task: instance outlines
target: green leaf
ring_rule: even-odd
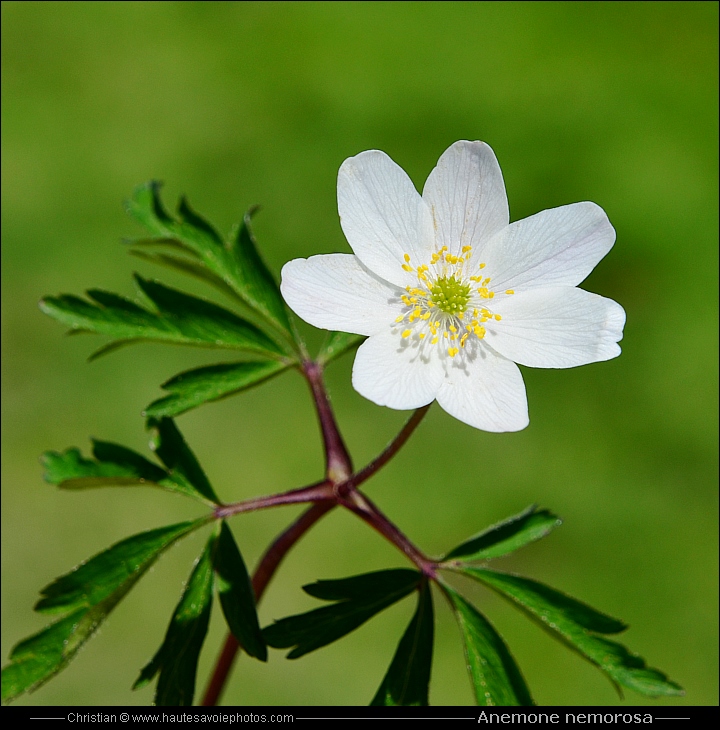
[[[263,661],[267,661],[267,648],[261,632],[257,615],[253,588],[243,559],[230,530],[223,520],[214,558],[214,564],[220,601],[228,626],[238,642],[247,653]]]
[[[178,330],[188,338],[216,338],[215,344],[230,347],[240,347],[266,354],[266,351],[281,353],[277,345],[256,327],[228,310],[206,301],[164,286],[136,275],[136,279],[140,287],[157,308],[161,316],[166,320],[171,320]]]
[[[217,537],[214,532],[195,565],[172,617],[163,642],[153,659],[144,667],[132,689],[144,686],[159,672],[159,678],[155,696],[155,704],[159,706],[191,706],[193,700],[199,655],[207,632],[211,612],[214,577],[212,566]]]
[[[84,459],[78,449],[72,448],[62,453],[50,451],[42,455],[41,460],[46,469],[44,477],[47,481],[64,489],[82,489],[112,486],[148,486],[159,487],[188,496],[213,506],[221,503],[173,423],[163,422],[156,438],[156,452],[176,466],[169,466],[170,472],[149,461],[139,454],[121,445],[93,439],[93,454],[96,460]],[[176,454],[173,462],[172,454]]]
[[[316,598],[328,601],[360,601],[377,596],[381,597],[395,591],[405,591],[404,596],[419,585],[420,576],[417,571],[409,569],[390,569],[341,579],[319,580],[314,583],[303,586],[303,591]]]
[[[604,614],[577,600],[534,580],[477,567],[461,567],[460,571],[488,586],[532,618],[545,630],[601,669],[615,685],[621,685],[650,696],[675,696],[684,694],[681,687],[667,679],[666,675],[658,670],[647,667],[643,659],[629,652],[623,645],[600,637],[595,634],[613,634],[624,630],[627,626],[620,621]]]
[[[418,572],[405,569],[397,569],[372,573],[334,581],[321,581],[303,588],[308,594],[327,600],[339,600],[334,605],[323,607],[306,613],[283,618],[262,631],[268,645],[277,648],[295,647],[286,657],[293,659],[333,642],[357,628],[370,618],[407,595],[418,587],[422,576]]]
[[[79,622],[86,615],[87,609],[79,609],[68,616],[50,625],[41,631],[17,644],[10,655],[11,663],[2,669],[2,703],[10,702],[26,692],[35,690],[64,668],[74,656],[76,649],[68,654],[65,650]]]
[[[548,510],[536,511],[536,506],[532,505],[521,513],[491,527],[464,542],[446,555],[442,561],[446,561],[461,558],[463,562],[468,561],[487,560],[508,554],[524,546],[545,536],[556,527],[562,524],[560,519]]]
[[[256,327],[231,312],[216,305],[169,288],[136,275],[139,286],[156,307],[156,312],[146,309],[119,295],[97,290],[90,290],[86,293],[93,303],[71,295],[47,297],[40,302],[41,310],[76,331],[81,330],[110,336],[118,342],[111,343],[113,349],[122,344],[145,340],[209,347],[237,349],[253,352],[269,357],[277,358],[283,353],[276,344]]]
[[[173,238],[174,234],[171,227],[174,222],[163,206],[159,193],[162,183],[158,181],[150,181],[136,187],[131,198],[124,203],[128,213],[156,236],[162,237]]]
[[[442,585],[451,602],[462,634],[468,670],[476,697],[478,706],[530,706],[534,704],[528,688],[518,666],[502,638],[486,618],[461,596],[446,585]]]
[[[433,607],[430,587],[427,581],[423,581],[419,593],[417,609],[399,644],[390,666],[370,706],[427,706],[429,702],[428,696],[432,662],[434,627]]]
[[[156,400],[147,407],[145,415],[154,417],[178,415],[207,402],[219,400],[247,389],[265,381],[287,369],[288,365],[277,361],[256,361],[219,364],[198,368],[181,373],[162,385],[163,389],[170,391],[170,395]]]
[[[41,462],[46,470],[44,477],[49,483],[57,485],[65,489],[79,489],[115,485],[146,485],[161,486],[162,481],[167,478],[167,473],[138,454],[118,445],[107,444],[108,447],[117,447],[119,455],[108,461],[96,461],[83,458],[78,448],[71,448],[63,452],[48,451],[42,455]]]
[[[280,328],[289,333],[291,330],[286,308],[277,283],[259,254],[250,223],[251,218],[259,208],[255,207],[246,212],[234,238],[231,248],[236,264],[235,272],[238,285],[238,292],[249,305],[260,311]]]
[[[183,485],[189,490],[194,490],[212,504],[216,504],[220,502],[195,456],[186,443],[172,419],[164,417],[159,419],[153,418],[148,419],[147,426],[157,431],[152,444],[153,450],[169,471],[172,479],[176,482]]]
[[[227,296],[236,301],[241,301],[234,289],[218,276],[208,269],[198,260],[167,254],[154,252],[150,253],[141,249],[131,249],[129,253],[147,262],[162,265],[168,268],[188,274],[206,283],[210,284]]]
[[[176,253],[181,253],[191,257],[198,261],[202,259],[193,249],[175,238],[165,237],[158,236],[150,238],[144,237],[123,239],[123,243],[132,247],[131,253],[136,256],[142,252],[150,256],[154,255],[143,251],[143,249],[154,248],[165,248],[170,249]]]
[[[81,646],[90,638],[107,616],[162,553],[177,540],[206,523],[207,519],[203,518],[141,533],[118,543],[59,578],[44,589],[35,610],[49,613],[66,612],[70,613],[17,645],[10,655],[11,663],[3,669],[2,684],[3,701],[11,701],[27,691],[32,691],[53,677],[72,660]]]
[[[206,517],[140,533],[115,544],[54,581],[41,591],[42,598],[35,606],[35,611],[46,612],[72,611],[78,608],[98,605],[137,580],[162,552],[181,537],[207,522]]]
[[[293,353],[295,346],[286,309],[277,284],[259,255],[249,224],[254,208],[245,214],[243,223],[228,244],[224,244],[216,230],[192,209],[183,197],[178,208],[179,221],[172,218],[163,207],[159,194],[160,182],[153,181],[137,187],[127,205],[128,213],[151,231],[163,243],[173,239],[180,246],[192,251],[211,274],[229,286],[242,301],[263,317],[265,321],[281,333],[286,341],[291,343]]]
[[[325,364],[336,359],[349,350],[359,345],[365,338],[360,335],[342,332],[333,332],[329,333],[319,352],[317,359],[318,363]]]

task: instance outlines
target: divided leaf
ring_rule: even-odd
[[[643,659],[631,653],[621,644],[601,637],[595,634],[614,634],[624,630],[627,626],[620,621],[604,614],[579,601],[536,581],[483,568],[463,566],[460,571],[486,585],[527,614],[549,633],[601,669],[615,685],[622,685],[647,696],[675,696],[684,694],[683,689],[658,670],[647,667]]]
[[[182,435],[171,418],[164,417],[159,419],[153,418],[148,419],[147,424],[149,428],[155,429],[156,434],[151,446],[155,453],[167,468],[173,480],[185,486],[188,491],[194,490],[212,504],[216,504],[220,502],[194,454],[187,445]]]
[[[90,638],[113,608],[118,604],[147,570],[168,547],[185,535],[208,521],[204,518],[141,533],[118,543],[87,561],[49,585],[41,593],[42,597],[35,610],[47,613],[70,612],[70,614],[18,644],[10,655],[11,663],[2,671],[2,698],[4,702],[11,701],[27,691],[32,691],[54,676],[72,660],[81,646]]]
[[[502,638],[486,618],[461,596],[446,585],[442,586],[452,604],[463,638],[468,670],[477,700],[479,706],[531,706],[535,704],[518,666]]]
[[[453,549],[444,557],[443,561],[460,559],[464,562],[471,561],[487,560],[509,554],[522,547],[545,536],[556,527],[562,524],[560,519],[548,510],[536,511],[536,506],[532,505],[521,513],[492,526]]]
[[[45,452],[40,459],[46,469],[44,477],[47,481],[64,489],[83,489],[110,486],[156,486],[191,497],[210,505],[219,504],[219,500],[173,422],[169,419],[157,420],[156,452],[167,466],[167,470],[151,462],[136,452],[117,444],[92,439],[94,460],[84,459],[78,449],[72,448],[61,453],[52,451]]]
[[[64,668],[74,657],[79,644],[68,651],[68,643],[76,632],[76,628],[87,612],[86,608],[78,610],[22,641],[15,646],[10,655],[10,663],[2,669],[2,703],[10,702],[26,692],[35,690]]]
[[[200,262],[194,259],[162,253],[152,252],[133,248],[129,253],[145,261],[163,266],[192,276],[215,287],[224,294],[234,300],[243,302],[238,296],[236,291],[223,280],[208,269]],[[165,245],[165,241],[160,240],[160,245]],[[133,245],[139,245],[135,241]],[[146,241],[142,245],[148,245]]]
[[[167,240],[177,241],[177,248],[189,251],[200,260],[209,275],[200,275],[198,269],[184,268],[188,273],[197,274],[223,289],[223,284],[291,342],[293,341],[287,312],[277,284],[258,252],[250,227],[250,219],[256,207],[245,213],[243,223],[229,242],[225,244],[216,230],[190,207],[183,197],[178,207],[178,220],[174,219],[163,207],[159,192],[161,185],[156,180],[137,187],[127,205],[128,213],[156,235],[159,245],[167,245]],[[158,262],[178,268],[183,268],[185,264],[161,258]],[[140,245],[147,246],[150,242],[143,240]]]
[[[432,662],[434,627],[433,605],[429,582],[423,581],[420,587],[416,612],[402,637],[390,666],[370,706],[427,706],[429,702],[428,696]]]
[[[238,282],[238,292],[249,305],[265,314],[267,318],[286,331],[290,333],[290,325],[285,304],[277,284],[258,251],[256,242],[250,224],[251,218],[258,209],[257,205],[246,212],[234,238],[230,249],[237,263],[234,271]]]
[[[154,401],[145,411],[145,415],[153,417],[168,416],[176,416],[204,403],[218,400],[240,392],[263,382],[287,369],[288,365],[279,361],[268,360],[264,361],[228,363],[207,366],[183,372],[162,384],[163,389],[170,391],[170,394]]]
[[[115,341],[94,354],[92,359],[122,345],[144,340],[218,348],[238,349],[275,358],[283,355],[282,350],[257,327],[224,308],[135,275],[138,285],[155,306],[156,311],[143,308],[125,297],[99,290],[90,290],[86,293],[92,302],[70,295],[47,297],[40,302],[41,310],[74,330],[91,332],[111,336]]]
[[[159,678],[155,696],[155,704],[159,706],[192,706],[199,655],[207,632],[211,612],[214,577],[212,564],[217,537],[214,532],[195,565],[172,617],[163,642],[153,659],[144,667],[132,689],[143,687],[159,673]]]
[[[267,661],[267,650],[258,621],[253,587],[243,559],[230,530],[223,520],[214,556],[214,565],[220,602],[228,625],[232,633],[246,653],[263,661]]]
[[[286,657],[293,659],[329,644],[356,629],[370,618],[407,595],[420,585],[421,573],[407,569],[396,569],[376,572],[344,579],[320,581],[303,588],[310,595],[327,600],[337,600],[335,604],[281,619],[263,630],[265,641],[274,648],[293,648]]]

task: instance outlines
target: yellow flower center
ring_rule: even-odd
[[[486,333],[485,323],[492,320],[501,321],[501,315],[493,313],[484,303],[494,298],[495,293],[490,286],[491,278],[482,276],[479,272],[485,268],[485,263],[479,263],[475,274],[470,270],[472,246],[463,246],[460,256],[452,255],[445,246],[431,255],[430,262],[414,267],[409,254],[404,254],[403,269],[408,272],[414,272],[417,278],[417,286],[406,286],[406,294],[400,295],[404,311],[395,319],[395,327],[403,323],[402,338],[415,340],[421,346],[441,344],[452,359],[465,347],[469,337],[483,339]],[[515,293],[511,290],[505,290],[507,296]]]
[[[460,313],[464,313],[470,299],[470,285],[462,282],[454,275],[447,277],[441,277],[430,287],[431,301],[442,311],[448,314],[454,315]]]

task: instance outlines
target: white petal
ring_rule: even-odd
[[[493,432],[519,431],[529,424],[525,386],[519,368],[512,362],[496,354],[487,345],[475,349],[474,357],[466,357],[464,367],[450,367],[437,396],[438,403],[446,412],[463,422],[476,428]]]
[[[402,269],[405,254],[409,254],[413,268],[425,262],[434,248],[434,234],[430,210],[416,190],[407,174],[383,152],[370,149],[344,161],[338,173],[338,207],[342,228],[353,251],[370,270],[384,279],[399,286],[414,283],[415,277]]]
[[[623,308],[613,300],[573,287],[554,287],[532,290],[503,298],[492,310],[502,316],[501,321],[488,324],[487,342],[501,354],[523,365],[548,368],[566,368],[614,358],[621,353],[617,343],[622,337],[625,315]]]
[[[615,239],[615,232],[603,210],[592,202],[581,202],[544,211],[514,223],[492,238],[479,256],[487,264],[486,275],[492,277],[492,289],[512,289],[516,290],[557,285],[575,286],[587,277],[592,270],[611,248]]]
[[[377,404],[400,410],[419,408],[433,401],[444,378],[444,371],[438,356],[438,348],[426,347],[421,355],[417,342],[402,339],[399,334],[393,334],[389,329],[369,338],[359,348],[353,365],[352,382],[355,389],[362,395]]]
[[[348,254],[327,254],[289,261],[282,269],[281,292],[289,307],[304,320],[316,327],[364,335],[370,335],[386,328],[392,323],[402,308],[399,295],[404,293],[368,271],[355,256]]]
[[[450,253],[460,256],[461,248],[467,245],[478,247],[496,233],[506,227],[509,222],[508,202],[501,170],[494,153],[487,144],[480,142],[458,141],[445,151],[427,180],[423,192],[423,198],[432,210],[438,248],[446,244]]]

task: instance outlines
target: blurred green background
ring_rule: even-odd
[[[80,561],[130,534],[199,514],[186,500],[150,490],[62,493],[41,481],[40,452],[76,445],[87,451],[90,434],[147,452],[141,409],[160,395],[159,384],[180,370],[233,357],[157,345],[130,347],[89,365],[83,361],[102,341],[92,336],[69,338],[36,307],[40,296],[100,287],[135,297],[132,270],[216,299],[201,285],[128,257],[118,240],[141,232],[122,212],[121,202],[140,181],[163,178],[169,203],[183,193],[224,231],[252,204],[263,204],[254,228],[266,258],[276,272],[288,258],[348,249],[338,223],[334,182],[342,160],[368,148],[384,149],[421,187],[440,154],[457,139],[483,139],[495,149],[505,176],[513,221],[549,207],[587,199],[602,205],[618,232],[617,245],[583,286],[620,302],[628,314],[621,358],[568,371],[525,370],[532,424],[521,434],[494,435],[472,430],[435,408],[399,457],[366,487],[372,497],[424,551],[437,555],[485,526],[537,502],[561,514],[566,524],[550,537],[497,565],[546,581],[630,623],[623,641],[686,688],[687,697],[666,704],[717,704],[716,482],[717,436],[717,2],[541,3],[6,2],[2,4],[3,444],[2,654],[45,622],[30,610],[41,587]],[[310,483],[322,475],[322,452],[309,396],[301,379],[292,372],[255,390],[179,417],[179,424],[221,496],[230,501]],[[133,694],[129,686],[160,643],[190,565],[205,538],[202,532],[171,551],[130,595],[68,669],[24,702],[31,704],[150,703],[152,687]],[[404,601],[342,642],[291,663],[274,651],[267,666],[241,657],[224,699],[233,704],[366,704],[378,687],[413,605]],[[405,564],[401,556],[352,516],[334,512],[300,543],[279,572],[260,610],[263,622],[318,605],[299,589],[305,582]],[[635,694],[620,701],[607,679],[489,594],[467,587],[512,647],[539,704],[652,704]],[[341,426],[358,465],[378,454],[408,416],[367,403],[350,388],[351,355],[330,367],[327,377]],[[440,601],[431,703],[471,704],[457,629]],[[287,508],[235,518],[233,528],[249,564],[299,510]],[[202,689],[225,632],[215,616],[199,668]]]

